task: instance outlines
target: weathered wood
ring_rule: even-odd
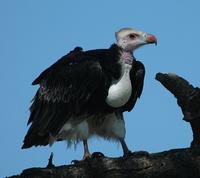
[[[159,82],[160,81],[163,86],[167,89],[176,97],[178,105],[181,107],[183,115],[184,115],[184,120],[190,123],[193,133],[193,140],[191,143],[191,147],[200,147],[200,88],[196,87],[193,87],[188,81],[181,77],[175,74],[167,74],[157,73],[156,78]]]
[[[200,149],[195,149],[182,149],[172,150],[154,154],[134,154],[127,157],[111,158],[105,157],[93,158],[79,163],[74,165],[70,165],[54,167],[50,168],[33,168],[24,170],[21,174],[17,176],[13,176],[12,178],[134,178],[196,178],[200,178]]]

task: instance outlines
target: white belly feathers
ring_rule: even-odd
[[[106,138],[124,138],[125,134],[125,128],[123,118],[121,119],[114,113],[110,113],[112,114],[107,115],[105,120],[105,124],[104,121],[101,126],[99,126],[96,128],[90,124],[89,120],[93,120],[94,119],[94,115],[91,116],[91,118],[85,118],[88,120],[84,120],[84,115],[83,117],[83,121],[79,123],[74,123],[74,118],[72,117],[67,121],[60,131],[57,137],[58,140],[58,138],[70,140],[81,140],[89,138],[90,136],[95,134],[100,135]],[[132,87],[130,77],[130,71],[132,66],[128,64],[122,63],[122,72],[121,76],[118,80],[114,80],[111,85],[109,89],[107,98],[106,99],[106,103],[112,107],[116,108],[122,106],[127,103],[132,93]],[[93,130],[93,132],[90,131]]]
[[[106,99],[106,103],[110,106],[115,108],[123,106],[129,99],[131,95],[132,91],[132,87],[130,77],[130,73],[129,75],[132,66],[128,64],[122,64],[122,74],[119,80],[114,80],[111,85],[108,92],[108,95]]]

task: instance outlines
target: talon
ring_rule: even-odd
[[[105,155],[103,153],[99,152],[93,152],[91,156],[91,158],[98,158],[105,157]]]

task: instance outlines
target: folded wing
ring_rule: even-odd
[[[29,125],[31,122],[31,125],[26,136],[25,136],[23,148],[28,148],[34,145],[46,145],[50,143],[52,138],[56,136],[62,127],[71,116],[87,115],[97,112],[103,112],[105,104],[105,100],[111,80],[112,76],[111,74],[105,75],[105,70],[102,69],[102,59],[95,58],[96,51],[82,52],[81,48],[75,48],[75,50],[71,52],[67,55],[63,57],[50,67],[43,72],[41,74],[33,83],[33,85],[39,84],[40,86],[33,100],[30,110],[31,114],[28,123]],[[102,58],[106,58],[106,56],[102,56]]]

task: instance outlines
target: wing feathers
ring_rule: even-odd
[[[134,61],[130,74],[130,76],[132,87],[132,94],[129,100],[126,104],[122,109],[124,110],[122,111],[131,111],[135,105],[135,104],[137,100],[141,95],[143,89],[145,73],[145,68],[143,64],[139,61]]]
[[[40,76],[33,81],[32,85],[41,84],[33,100],[30,110],[31,114],[28,123],[31,125],[26,136],[25,136],[23,148],[40,145],[45,145],[51,142],[52,138],[55,137],[63,126],[71,116],[93,114],[96,112],[104,112],[105,100],[112,78],[116,78],[116,70],[120,69],[117,63],[118,59],[118,53],[116,53],[116,57],[109,49],[103,50],[98,50],[83,52],[81,48],[76,48],[64,57],[63,57],[50,67],[40,74]],[[110,69],[105,67],[111,63],[113,64]],[[116,45],[112,50],[116,50]],[[102,68],[103,65],[104,71]]]

